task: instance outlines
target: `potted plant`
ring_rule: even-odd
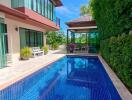
[[[43,48],[42,46],[42,51],[43,49],[45,56],[48,52],[48,46],[44,46]]]
[[[28,47],[26,47],[22,49],[21,48],[20,57],[22,60],[28,60],[31,56],[32,53],[30,48]]]

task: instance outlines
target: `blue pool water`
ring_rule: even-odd
[[[67,56],[63,58],[34,73],[27,77],[17,82],[1,91],[0,92],[0,100],[121,100],[121,99],[112,82],[108,76],[106,72],[98,58],[98,57],[71,56]]]

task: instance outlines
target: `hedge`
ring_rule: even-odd
[[[132,0],[91,0],[91,5],[92,13],[96,21],[99,31],[101,34],[101,38],[103,39],[110,38],[112,36],[117,36],[119,34],[125,33],[129,33],[130,30],[132,30]]]
[[[132,29],[132,0],[90,0],[90,5],[91,11],[93,16],[96,21],[97,26],[100,33],[100,37],[101,41],[100,44],[100,48],[101,54],[111,67],[116,73],[119,77],[130,90],[131,92],[132,90],[132,34],[130,35],[129,33]]]
[[[101,53],[104,59],[108,62],[111,67],[116,73],[118,76],[123,82],[130,90],[132,93],[132,34],[130,35],[122,34],[124,35],[120,35],[117,37],[114,36],[108,39],[102,40],[101,43]]]

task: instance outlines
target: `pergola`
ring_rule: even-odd
[[[85,50],[87,52],[96,52],[95,47],[97,47],[97,43],[93,43],[96,42],[97,42],[97,41],[99,37],[95,20],[92,19],[92,16],[88,15],[84,15],[86,16],[81,16],[81,17],[68,22],[65,24],[68,26],[67,33],[67,50],[69,53],[69,45],[72,44],[76,44],[82,46],[82,48],[81,50],[81,46],[79,50],[79,48],[75,48],[76,51],[80,51],[84,52],[83,50]],[[76,39],[79,38],[79,34],[80,36],[83,35],[84,37],[84,34],[86,38],[85,39],[85,43],[82,43],[81,41],[81,37],[80,39],[80,43],[76,43]],[[86,47],[83,46],[85,44]]]

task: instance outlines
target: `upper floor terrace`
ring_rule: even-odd
[[[28,19],[32,19],[33,20],[41,23],[42,24],[46,24],[44,25],[49,26],[53,27],[53,28],[58,30],[60,27],[60,20],[57,16],[56,18],[55,7],[63,6],[62,5],[62,4],[60,0],[9,0],[0,2],[3,6],[3,4],[8,7],[8,8],[4,9],[6,8],[1,7],[0,11],[5,11],[9,13],[8,10],[9,12],[9,8],[13,9],[14,9],[23,13],[27,16],[28,16]],[[11,16],[11,13],[10,14]]]

